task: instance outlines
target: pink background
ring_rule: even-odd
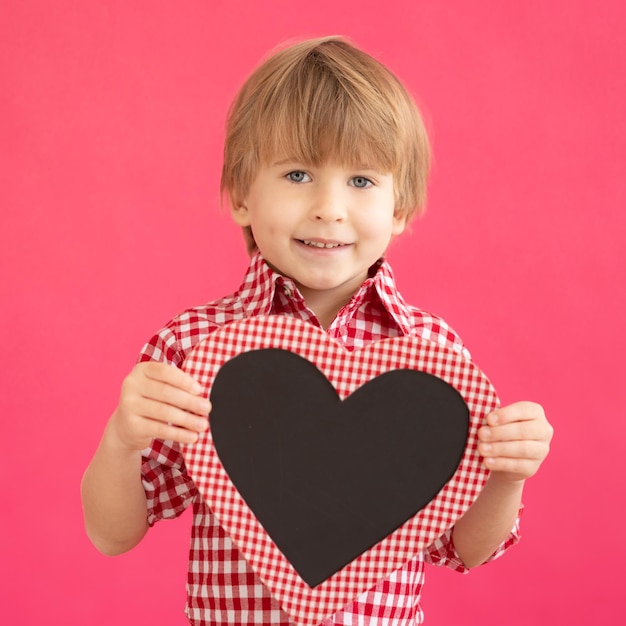
[[[432,130],[435,160],[427,215],[389,253],[404,295],[412,302],[442,315],[458,330],[506,402],[528,398],[543,403],[556,430],[552,454],[527,489],[522,543],[502,560],[465,577],[430,567],[423,603],[429,625],[614,624],[623,602],[623,470],[626,404],[623,395],[626,161],[624,3],[592,0],[512,3],[447,1],[183,2],[106,2],[3,0],[0,10],[0,143],[2,372],[2,452],[0,532],[0,622],[7,624],[182,624],[189,516],[157,526],[134,552],[114,559],[99,555],[83,535],[78,482],[117,399],[120,384],[145,340],[179,310],[225,294],[236,287],[248,261],[240,235],[219,206],[218,183],[224,117],[231,97],[251,68],[277,43],[294,37],[346,34],[385,63],[418,95]]]

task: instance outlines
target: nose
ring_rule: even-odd
[[[343,222],[346,218],[347,210],[346,199],[342,197],[341,191],[333,186],[329,186],[326,188],[318,190],[313,201],[310,214],[312,219],[316,221],[331,222]]]

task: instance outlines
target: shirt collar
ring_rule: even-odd
[[[269,315],[272,311],[272,307],[278,279],[282,277],[268,266],[259,252],[257,252],[252,255],[249,268],[236,294],[239,298],[245,311],[247,317],[251,317],[261,315]]]
[[[412,331],[412,321],[413,317],[410,306],[405,301],[398,289],[395,280],[390,264],[382,257],[370,270],[370,275],[363,284],[359,291],[353,296],[353,301],[360,299],[359,305],[368,297],[368,292],[373,289],[387,312],[388,312],[399,327],[403,335],[409,335]]]
[[[285,305],[285,299],[295,298],[303,305],[304,301],[293,280],[283,276],[275,271],[266,263],[259,251],[252,255],[249,268],[237,293],[247,317],[287,312]],[[398,291],[390,264],[384,259],[380,259],[370,270],[370,275],[364,282],[344,310],[350,315],[371,298],[377,297],[405,336],[411,333],[411,309]]]

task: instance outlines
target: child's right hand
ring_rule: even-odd
[[[130,450],[142,450],[149,446],[153,439],[164,439],[186,444],[196,442],[199,433],[208,428],[208,417],[211,407],[210,401],[203,397],[203,389],[191,376],[174,366],[157,362],[144,362],[137,365],[123,381],[119,403],[107,426],[109,437],[113,437],[115,444]]]

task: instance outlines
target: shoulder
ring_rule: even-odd
[[[399,292],[391,266],[387,261],[381,260],[374,278],[377,292],[384,306],[397,323],[403,334],[411,336],[416,336],[435,343],[458,353],[468,359],[472,357],[458,334],[448,323],[439,316],[409,304]]]
[[[222,326],[245,316],[241,300],[237,294],[231,294],[220,299],[198,306],[186,309],[171,320],[148,341],[141,350],[138,361],[154,360],[169,363],[178,366],[183,362],[187,355],[196,345],[210,334]]]
[[[458,334],[443,318],[414,306],[408,305],[407,307],[411,324],[411,335],[420,337],[426,340],[435,342],[443,347],[450,349],[460,354],[466,358],[471,360],[471,356],[469,351]]]

